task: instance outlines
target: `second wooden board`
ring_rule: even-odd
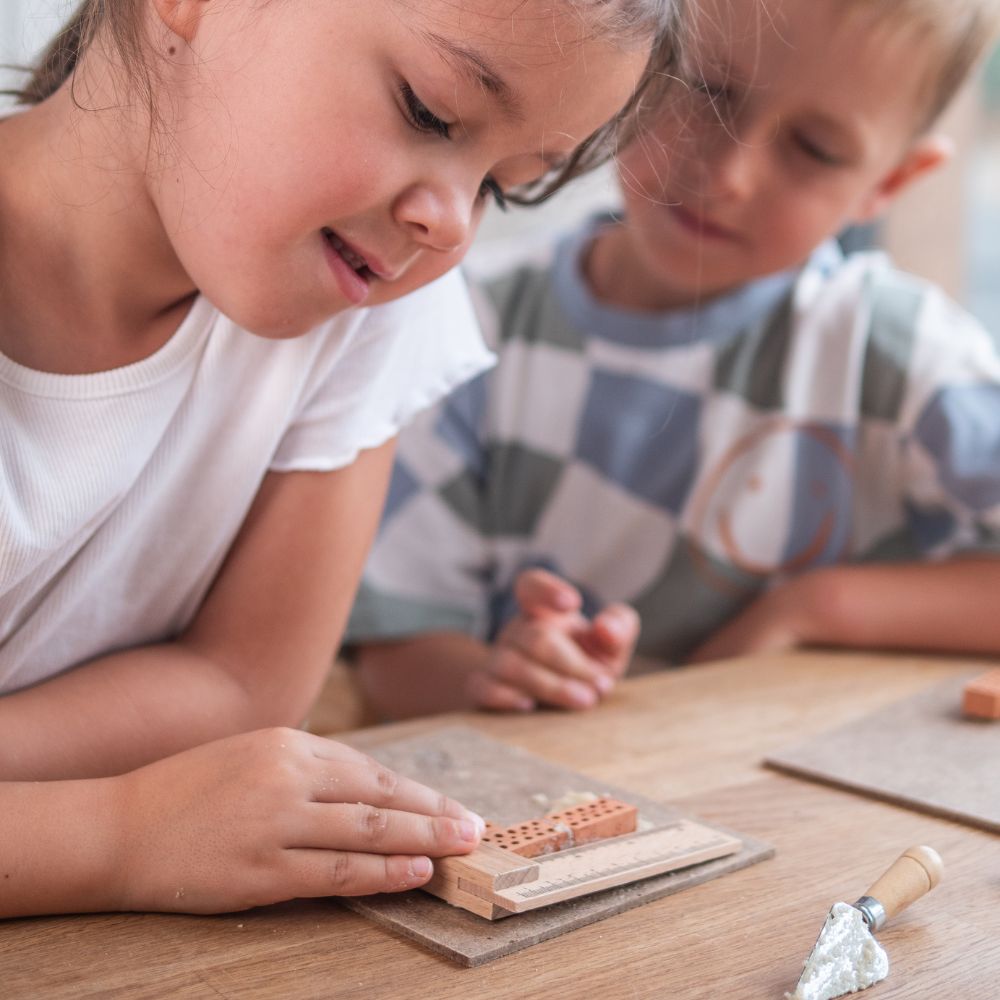
[[[964,718],[961,712],[962,690],[969,677],[959,677],[863,717],[850,724],[769,756],[766,763],[783,771],[859,791],[882,799],[1000,833],[1000,782],[997,777],[1000,754],[1000,723]]]

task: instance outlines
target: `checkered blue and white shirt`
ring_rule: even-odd
[[[677,661],[767,587],[791,575],[836,562],[940,559],[960,551],[1000,549],[1000,344],[933,286],[894,269],[882,253],[842,256],[833,244],[822,246],[802,269],[761,280],[700,307],[653,315],[625,311],[594,301],[580,276],[580,257],[602,220],[596,220],[542,259],[513,269],[483,286],[486,337],[499,354],[499,365],[464,386],[403,431],[385,515],[348,628],[350,641],[396,638],[430,630],[460,630],[488,640],[514,611],[512,580],[527,566],[551,568],[580,587],[590,613],[611,599],[630,602],[643,617],[640,653]]]

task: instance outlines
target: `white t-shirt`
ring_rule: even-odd
[[[413,414],[493,362],[482,342],[462,277],[455,270],[403,299],[381,306],[344,312],[304,336],[278,341],[256,337],[237,327],[200,297],[173,337],[157,352],[138,363],[91,375],[61,375],[30,370],[0,355],[0,692],[8,692],[45,679],[100,654],[170,638],[192,621],[268,470],[333,470],[350,464],[359,452],[387,441]]]

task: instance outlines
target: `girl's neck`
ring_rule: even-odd
[[[75,374],[105,370],[141,360],[166,343],[187,312],[195,291],[170,246],[148,192],[144,168],[147,151],[140,127],[131,127],[106,95],[89,92],[83,109],[77,106],[67,85],[38,106],[0,122],[0,275],[0,351],[12,359],[37,370]]]

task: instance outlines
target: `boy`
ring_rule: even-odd
[[[894,271],[881,253],[842,258],[831,239],[846,223],[874,220],[903,188],[947,160],[948,143],[928,130],[996,29],[997,1],[776,0],[764,16],[757,0],[709,0],[693,14],[699,78],[676,92],[619,160],[627,222],[600,219],[559,246],[550,267],[526,266],[489,286],[500,366],[450,398],[403,437],[388,507],[351,623],[364,686],[378,710],[394,717],[469,706],[528,710],[540,704],[582,708],[597,703],[624,671],[634,650],[673,662],[718,658],[808,644],[1000,653],[1000,558],[1000,423],[1000,355],[989,335],[927,284]]]

